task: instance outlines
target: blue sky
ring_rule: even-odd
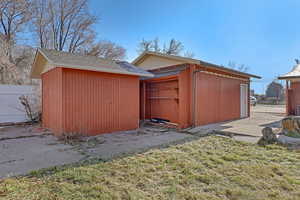
[[[276,76],[288,72],[294,64],[294,59],[300,57],[300,36],[299,32],[300,12],[300,0],[294,0],[177,0],[90,0],[90,4],[93,14],[97,15],[100,19],[96,27],[99,39],[108,39],[121,45],[127,49],[127,60],[131,62],[138,54],[136,50],[138,42],[143,39],[153,39],[158,36],[161,42],[167,41],[172,38],[182,41],[186,50],[192,51],[196,58],[217,64],[227,65],[229,61],[233,61],[237,63],[249,66],[248,72],[262,76],[264,79],[253,81],[252,86],[256,92],[262,93],[266,88],[268,83],[272,81]]]

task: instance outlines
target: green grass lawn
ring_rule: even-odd
[[[17,200],[30,199],[101,199],[202,199],[206,200],[213,199],[251,199],[255,200],[266,199],[300,199],[300,153],[295,151],[289,151],[282,147],[276,146],[261,147],[251,144],[238,142],[230,139],[219,137],[211,136],[180,145],[176,145],[165,149],[152,150],[147,152],[109,162],[92,164],[74,167],[70,166],[55,170],[51,173],[43,171],[36,172],[30,177],[25,177],[6,179],[0,183],[0,198]]]

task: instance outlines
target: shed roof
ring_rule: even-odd
[[[247,73],[232,69],[228,68],[218,65],[210,63],[200,60],[186,57],[171,55],[155,52],[149,51],[145,51],[133,61],[132,62],[133,65],[139,65],[137,64],[141,62],[148,56],[156,56],[179,61],[183,63],[198,64],[202,65],[206,67],[216,69],[218,70],[227,72],[244,76],[249,77],[258,78],[260,79],[261,77],[259,76]],[[160,68],[161,67],[157,67],[156,69]]]
[[[291,71],[286,74],[283,75],[278,77],[278,79],[289,79],[300,78],[300,64],[296,64]]]
[[[106,60],[95,56],[89,56],[77,54],[61,51],[46,49],[41,49],[39,48],[36,53],[31,72],[31,78],[40,78],[40,75],[53,68],[57,67],[61,67],[94,71],[105,72],[110,73],[131,75],[149,77],[153,77],[153,74],[131,64],[127,62],[123,61]],[[39,60],[41,56],[49,63],[51,67],[47,67],[46,65],[42,66],[38,64],[38,60]]]

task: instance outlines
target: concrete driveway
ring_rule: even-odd
[[[106,160],[121,156],[125,154],[129,154],[144,151],[148,149],[158,147],[172,143],[194,138],[195,137],[189,134],[179,133],[175,131],[158,128],[145,127],[138,130],[130,131],[126,131],[108,134],[103,134],[96,136],[79,138],[69,141],[72,145],[65,144],[64,142],[59,140],[50,133],[36,126],[17,126],[15,127],[0,127],[0,179],[11,176],[26,174],[34,170],[67,164],[69,164],[83,160],[95,158]]]
[[[49,133],[35,126],[18,126],[16,127],[4,127],[0,128],[0,178],[23,174],[27,173],[34,170],[60,165],[72,163],[78,161],[84,157],[80,153],[73,150],[71,145],[67,145],[60,142],[53,136]]]
[[[250,118],[241,119],[227,122],[212,124],[204,126],[197,127],[189,131],[192,132],[199,132],[197,131],[208,132],[214,130],[227,131],[225,132],[233,133],[235,138],[241,140],[245,140],[251,142],[255,142],[262,136],[261,131],[264,127],[280,128],[280,120],[284,118],[285,114],[285,105],[258,105],[251,108]]]

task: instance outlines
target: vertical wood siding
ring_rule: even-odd
[[[182,71],[179,75],[179,128],[188,128],[186,127],[192,126],[192,114],[191,116],[192,110],[192,78],[191,80],[192,74],[192,70],[191,68],[187,68],[187,69]]]
[[[289,107],[289,115],[296,115],[297,113],[297,106],[300,106],[300,82],[291,82],[290,85],[290,89],[288,91],[288,99],[287,99]]]
[[[294,107],[293,104],[293,91],[292,89],[288,89],[287,87],[286,92],[286,113],[287,117],[289,115],[293,115],[295,114],[293,108]]]
[[[138,128],[139,120],[139,78],[135,76],[117,75],[105,73],[63,68],[57,68],[48,72],[43,75],[43,112],[44,126],[50,128],[59,135],[63,133],[68,134],[95,135],[103,133],[126,130],[130,130]]]
[[[57,136],[63,132],[62,125],[62,68],[55,68],[46,73],[42,75],[42,121],[43,127],[51,129]]]
[[[227,76],[236,77],[232,78],[200,72],[195,73],[196,82],[195,125],[206,125],[206,124],[238,119],[240,118],[240,84],[245,83],[249,85],[249,79],[247,78],[225,72],[208,69],[200,65],[194,65],[190,64],[187,68],[179,73],[176,79],[171,80],[167,77],[162,77],[158,79],[143,81],[141,85],[146,84],[146,91],[141,87],[141,103],[144,104],[141,108],[145,107],[145,112],[141,112],[142,119],[156,117],[168,119],[179,124],[179,128],[186,128],[193,125],[193,74],[195,70],[201,70]],[[158,99],[162,97],[175,97],[177,94],[177,99],[176,101],[169,99]],[[178,90],[164,90],[169,87],[170,88],[178,88]],[[250,103],[248,95],[248,108]],[[157,97],[157,99],[152,99],[150,98]],[[247,80],[238,79],[243,78]],[[248,115],[250,114],[248,109]]]
[[[140,81],[140,119],[142,120],[146,119],[146,82],[142,81],[141,83]]]
[[[115,75],[106,73],[69,69],[63,69],[63,92],[64,96],[63,101],[63,113],[64,131],[69,132],[83,134],[94,135],[111,132],[125,130],[130,130],[138,128],[139,118],[139,79],[135,76],[131,76]]]
[[[196,100],[197,98],[196,109],[196,125],[202,125],[224,121],[236,119],[240,119],[240,84],[245,82],[245,81],[223,77],[217,76],[211,74],[201,73],[197,73]]]

